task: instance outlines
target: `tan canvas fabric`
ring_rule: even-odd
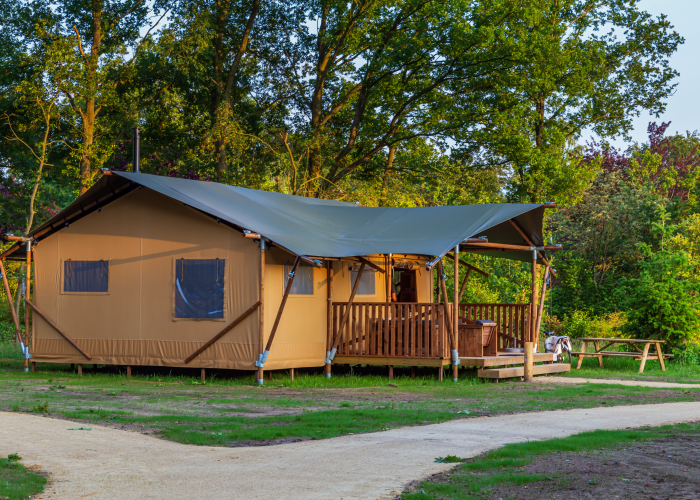
[[[140,190],[90,215],[41,242],[35,249],[36,304],[94,358],[89,362],[111,364],[186,366],[183,360],[258,300],[260,251],[253,241],[174,200],[148,190]],[[179,258],[192,259],[226,259],[225,321],[173,321],[174,260]],[[258,335],[259,315],[254,313],[187,366],[253,369],[259,348]],[[61,294],[63,261],[68,260],[108,260],[110,264],[109,294]],[[41,318],[35,314],[33,357],[34,361],[72,362],[77,363],[87,361]],[[299,360],[310,359],[293,346],[280,348],[279,355],[287,353]]]

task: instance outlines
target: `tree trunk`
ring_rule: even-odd
[[[380,207],[386,207],[389,196],[389,182],[393,165],[396,148],[396,146],[392,145],[389,150],[389,152],[387,160],[383,177],[382,186],[382,192],[379,204]]]
[[[93,0],[92,5],[92,13],[93,17],[92,30],[92,44],[88,61],[88,91],[85,102],[85,107],[82,114],[83,126],[83,151],[80,163],[80,187],[79,194],[83,194],[90,186],[93,175],[93,170],[92,153],[94,137],[94,130],[96,115],[95,107],[96,103],[96,94],[98,85],[97,76],[102,37],[101,28],[101,19],[103,8],[102,0]]]

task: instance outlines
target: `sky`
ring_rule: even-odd
[[[658,119],[644,112],[634,120],[634,130],[631,134],[633,142],[646,142],[647,138],[646,130],[650,121],[671,122],[667,134],[691,132],[700,129],[700,47],[700,28],[696,22],[700,17],[700,0],[641,0],[640,7],[655,16],[664,13],[678,33],[685,38],[685,42],[671,58],[671,66],[681,74],[676,80],[677,86],[674,94],[667,99],[666,111]],[[619,138],[610,142],[615,146],[624,150],[629,145]],[[590,139],[590,134],[584,136],[580,139],[584,142]]]

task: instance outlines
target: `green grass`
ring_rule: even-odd
[[[0,499],[7,500],[15,500],[26,499],[43,490],[47,481],[45,478],[27,469],[18,462],[22,459],[16,455],[11,455],[7,458],[0,458]]]
[[[572,357],[572,370],[567,373],[562,373],[563,376],[592,378],[607,378],[630,379],[685,383],[700,383],[700,365],[694,365],[675,362],[673,359],[665,361],[666,371],[662,371],[658,361],[647,361],[643,374],[638,373],[640,362],[629,358],[617,358],[609,357],[603,359],[604,367],[600,367],[597,358],[584,358],[581,369],[575,369],[578,358]]]
[[[438,382],[434,368],[411,380],[408,369],[395,368],[394,388],[378,369],[336,367],[332,378],[328,379],[318,370],[301,370],[292,382],[285,372],[274,372],[272,381],[266,378],[264,387],[257,387],[250,373],[210,370],[205,385],[200,380],[196,369],[135,368],[133,377],[128,378],[112,366],[96,370],[88,364],[81,378],[66,365],[37,364],[37,373],[24,373],[22,361],[0,360],[0,410],[24,412],[69,419],[86,425],[99,424],[151,433],[182,443],[214,445],[233,445],[250,441],[289,439],[322,439],[351,433],[374,432],[402,426],[421,425],[455,419],[523,412],[647,403],[700,400],[700,388],[671,390],[598,384],[575,385],[523,384],[519,382],[492,383],[476,378],[474,370],[461,370],[459,382]]]
[[[544,474],[534,474],[523,472],[521,468],[530,463],[534,457],[559,452],[586,452],[623,446],[630,443],[679,435],[680,434],[700,437],[700,424],[679,424],[679,425],[616,431],[597,431],[581,433],[569,437],[523,443],[511,444],[467,461],[437,481],[424,481],[400,495],[402,500],[472,500],[484,498],[495,486],[507,483],[519,485],[555,479]]]

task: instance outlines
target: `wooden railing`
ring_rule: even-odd
[[[460,304],[459,309],[461,318],[470,322],[480,319],[486,319],[495,321],[498,326],[498,350],[515,347],[519,348],[523,347],[525,341],[529,314],[529,304],[475,304]]]
[[[444,316],[444,306],[435,303],[352,303],[350,314],[339,342],[337,355],[343,356],[423,358],[444,359],[449,358],[449,341],[446,333]],[[333,303],[332,339],[336,337],[341,319],[345,313],[348,303]]]

